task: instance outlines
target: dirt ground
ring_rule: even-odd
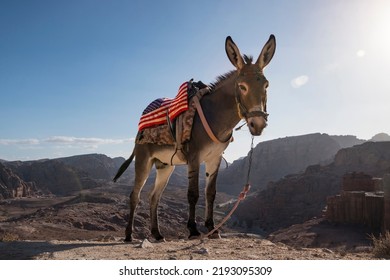
[[[255,237],[245,236],[227,236],[220,239],[202,240],[175,240],[157,243],[152,243],[147,240],[141,240],[130,243],[125,243],[121,241],[60,241],[56,240],[48,241],[24,241],[0,242],[0,254],[2,259],[21,259],[78,260],[122,260],[126,259],[133,260],[205,260],[209,259],[216,260],[223,260],[227,259],[240,260],[251,260],[255,259],[274,260],[335,260],[339,259],[350,260],[362,260],[372,259],[371,254],[362,248],[362,252],[356,252],[334,251],[324,248],[303,248],[297,249],[282,243],[274,243],[268,240]]]
[[[365,229],[353,227],[331,225],[321,218],[311,220],[299,225],[295,225],[266,236],[244,233],[240,233],[240,229],[232,229],[227,226],[222,227],[222,239],[188,240],[186,226],[187,209],[185,194],[177,191],[165,194],[161,202],[160,211],[160,222],[161,232],[166,236],[166,242],[154,242],[149,233],[149,214],[148,203],[140,202],[135,222],[135,242],[123,243],[124,231],[128,217],[127,188],[110,190],[108,195],[104,190],[89,191],[69,197],[26,198],[0,201],[0,259],[6,260],[39,259],[66,260],[80,259],[105,260],[122,260],[131,259],[152,260],[231,259],[248,260],[252,259],[281,260],[313,260],[317,259],[328,260],[345,259],[350,260],[373,259],[371,242]],[[216,211],[216,222],[224,215]],[[203,217],[202,205],[197,216]],[[230,197],[221,197],[220,201],[227,201]],[[199,217],[198,224],[203,224],[203,220]],[[200,227],[200,231],[205,232],[205,228]]]

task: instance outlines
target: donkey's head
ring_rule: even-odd
[[[263,48],[257,60],[253,65],[252,58],[246,56],[242,57],[238,48],[229,35],[226,39],[225,47],[228,58],[237,69],[237,78],[235,86],[236,101],[238,105],[238,110],[240,117],[245,119],[252,135],[260,135],[265,127],[267,126],[267,110],[266,106],[267,98],[267,92],[268,82],[263,73],[263,70],[271,60],[275,52],[276,44],[274,35],[271,35],[269,39]]]

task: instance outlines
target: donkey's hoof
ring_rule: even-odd
[[[133,241],[132,237],[130,236],[126,236],[124,240],[124,242],[129,242],[129,243]]]
[[[165,242],[166,241],[164,236],[160,235],[158,236],[154,236],[155,240],[158,242]]]
[[[198,239],[201,237],[201,233],[199,232],[193,232],[195,233],[191,233],[188,238],[189,240],[193,240]]]
[[[152,235],[157,242],[165,242],[165,240],[164,235],[163,237],[158,229],[152,229],[151,232]]]

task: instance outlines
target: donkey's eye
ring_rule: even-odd
[[[240,90],[245,91],[243,92],[247,91],[247,89],[244,85],[240,84],[239,86]]]

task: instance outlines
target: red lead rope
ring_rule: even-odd
[[[210,236],[214,233],[229,219],[236,209],[241,201],[245,199],[247,194],[250,189],[250,185],[248,184],[247,183],[244,187],[243,191],[239,194],[238,198],[235,204],[231,210],[219,224],[211,231],[202,237],[205,238]]]
[[[254,138],[252,135],[251,149],[249,155],[249,163],[247,176],[246,180],[246,184],[243,189],[241,193],[240,193],[236,202],[232,209],[230,211],[224,219],[212,230],[208,233],[202,236],[201,238],[205,238],[210,236],[214,233],[229,219],[236,209],[241,201],[245,199],[248,192],[249,192],[250,188],[249,180],[251,168],[252,160],[254,145]]]

